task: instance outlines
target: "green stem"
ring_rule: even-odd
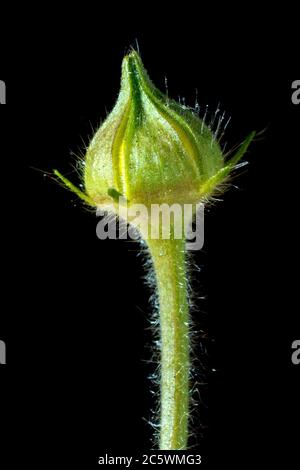
[[[189,348],[189,314],[187,292],[185,240],[163,239],[154,240],[148,239],[147,243],[152,257],[156,278],[159,299],[161,348],[160,371],[161,396],[160,411],[160,449],[167,450],[181,450],[186,449],[188,436],[189,395],[189,371],[190,367]]]

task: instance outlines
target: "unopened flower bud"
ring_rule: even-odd
[[[85,200],[95,206],[106,206],[121,196],[130,204],[143,204],[148,207],[152,204],[195,203],[212,194],[218,185],[223,182],[238,161],[242,157],[254,135],[253,132],[245,141],[236,155],[226,163],[220,146],[213,132],[198,116],[193,110],[176,102],[160,92],[152,83],[137,52],[133,51],[123,58],[121,87],[118,99],[114,108],[92,139],[88,148],[85,160],[84,172]],[[65,183],[74,190],[71,183],[64,179]]]

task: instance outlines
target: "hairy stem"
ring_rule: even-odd
[[[160,374],[161,399],[160,406],[160,449],[167,450],[173,450],[186,449],[188,434],[189,392],[189,371],[190,367],[189,348],[189,315],[187,291],[185,238],[179,240],[171,239],[146,240],[152,257],[156,278],[159,300],[160,328],[161,345]]]

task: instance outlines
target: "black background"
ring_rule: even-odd
[[[116,8],[116,13],[80,11],[80,22],[54,17],[47,27],[44,20],[24,27],[14,41],[14,28],[6,36],[0,78],[7,84],[7,105],[0,108],[2,160],[2,302],[0,338],[7,343],[7,365],[1,367],[1,427],[3,431],[1,457],[8,457],[7,468],[22,461],[34,466],[51,464],[95,468],[99,454],[128,455],[150,450],[153,431],[148,423],[154,402],[148,377],[156,367],[151,363],[150,292],[143,282],[143,256],[138,256],[139,246],[132,242],[96,239],[95,231],[97,219],[71,194],[60,187],[48,174],[55,167],[78,184],[75,170],[76,158],[113,105],[118,93],[122,57],[137,40],[145,66],[156,85],[163,90],[167,76],[169,96],[184,96],[187,104],[194,106],[196,88],[199,104],[214,112],[218,104],[232,119],[226,135],[229,149],[253,130],[264,131],[251,146],[247,158],[249,165],[242,170],[220,202],[208,208],[205,221],[205,247],[193,257],[201,272],[195,271],[193,283],[200,297],[192,314],[199,333],[196,351],[205,370],[195,378],[209,383],[199,386],[201,400],[195,418],[190,451],[208,457],[211,468],[220,468],[221,463],[240,468],[246,463],[296,462],[299,419],[299,367],[291,363],[291,343],[298,338],[298,175],[300,106],[291,103],[291,83],[299,77],[293,39],[281,34],[285,24],[255,15],[245,24],[243,12],[229,23],[218,12],[174,11],[175,15],[146,11],[137,19],[129,8],[124,12]],[[43,19],[51,12],[39,12]]]

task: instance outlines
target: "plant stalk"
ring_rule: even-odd
[[[160,450],[183,450],[187,448],[189,405],[189,376],[190,372],[189,315],[187,287],[185,237],[179,240],[169,239],[147,240],[155,271],[159,302],[161,352],[160,363],[160,387],[161,391],[160,408]]]

